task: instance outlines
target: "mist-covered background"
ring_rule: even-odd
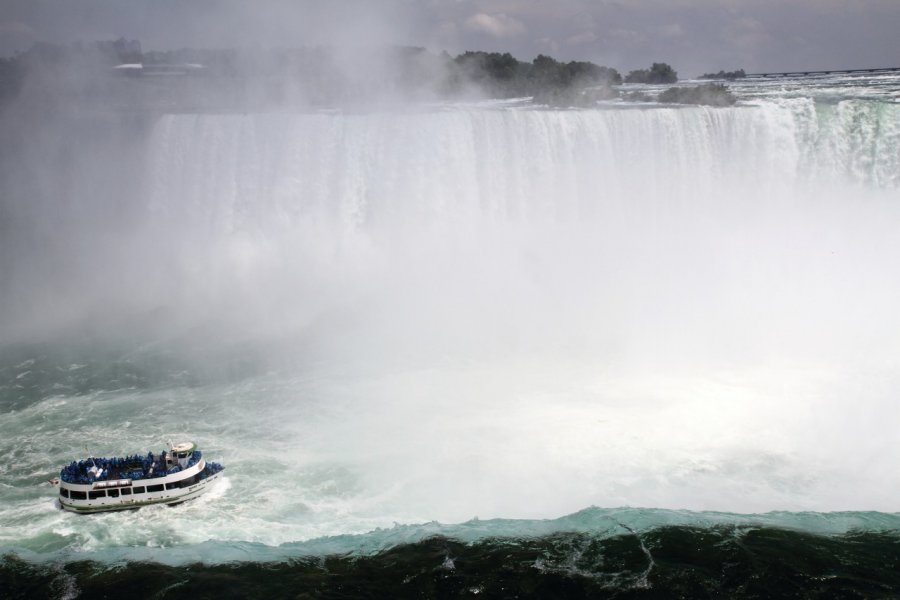
[[[688,76],[743,67],[747,72],[891,67],[900,64],[900,52],[895,41],[899,7],[891,0],[814,0],[764,1],[669,0],[623,1],[562,0],[558,2],[489,0],[355,1],[329,3],[277,0],[249,3],[227,0],[206,0],[191,3],[96,0],[75,3],[58,0],[3,0],[0,15],[0,56],[27,49],[35,41],[66,42],[123,37],[142,40],[146,49],[215,48],[269,46],[398,44],[459,53],[465,50],[510,52],[526,61],[541,53],[565,60],[589,60],[628,71],[661,60],[677,66]]]

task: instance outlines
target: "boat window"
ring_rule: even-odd
[[[119,490],[117,489],[109,489],[107,493],[109,497],[119,497]]]
[[[76,500],[83,500],[87,499],[87,495],[85,492],[81,491],[72,491],[71,494],[71,499]]]
[[[141,486],[138,486],[133,488],[133,493],[136,494],[141,494],[145,493],[145,487]]]
[[[132,492],[131,488],[125,488],[121,489],[121,494],[124,495],[130,495],[133,493]]]
[[[67,498],[69,498],[69,490],[65,488],[60,488],[60,496]]]
[[[167,490],[177,489],[181,486],[180,482],[176,482],[174,483],[170,483],[165,486]]]
[[[96,499],[101,498],[106,496],[106,491],[104,490],[95,490],[88,493],[89,499]]]
[[[158,492],[163,491],[164,487],[163,485],[154,485],[150,486],[147,486],[147,491],[150,492]]]

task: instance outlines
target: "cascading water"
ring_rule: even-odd
[[[99,168],[69,191],[76,201],[50,212],[45,205],[6,207],[22,224],[39,224],[62,239],[47,249],[45,235],[17,233],[5,245],[21,259],[5,261],[4,326],[24,340],[34,330],[50,343],[7,350],[3,374],[1,546],[40,557],[89,551],[94,556],[168,560],[233,560],[249,544],[268,557],[322,547],[343,551],[419,539],[441,527],[404,528],[323,542],[323,535],[360,534],[396,524],[560,517],[591,506],[755,513],[767,511],[894,511],[900,486],[892,452],[900,441],[895,404],[900,353],[896,260],[900,255],[900,104],[854,97],[835,101],[747,92],[736,108],[658,107],[555,111],[519,105],[465,105],[376,114],[181,114],[161,116],[131,145],[129,197],[92,196]],[[226,484],[208,498],[180,507],[78,519],[59,511],[48,488],[38,485],[84,449],[103,456],[144,450],[185,435],[227,464]],[[764,517],[783,525],[834,533],[870,523],[897,528],[896,516],[862,513],[815,520],[792,514]],[[493,521],[452,530],[463,539],[539,534],[570,522]],[[746,519],[650,510],[618,515],[638,530],[662,523]],[[74,324],[91,316],[90,336],[72,342]],[[577,531],[612,518],[587,511]],[[43,323],[42,311],[63,305],[63,318]],[[46,350],[65,336],[65,351]],[[153,547],[176,548],[163,559]],[[64,261],[72,245],[82,258]]]

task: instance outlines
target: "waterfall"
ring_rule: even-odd
[[[459,109],[406,114],[342,115],[338,114],[170,115],[162,118],[151,135],[151,210],[198,228],[202,236],[272,228],[278,230],[315,222],[344,230],[411,222],[421,226],[445,223],[463,227],[479,221],[526,222],[621,218],[625,214],[647,219],[654,210],[702,211],[735,195],[751,202],[774,195],[789,199],[799,186],[853,182],[878,188],[897,188],[900,165],[897,106],[849,101],[818,109],[805,99],[725,109],[669,108],[582,111]]]

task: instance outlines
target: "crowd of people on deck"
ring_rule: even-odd
[[[112,473],[112,478],[145,479],[161,477],[181,471],[182,467],[176,464],[167,469],[166,450],[156,457],[151,450],[146,456],[136,455],[129,455],[124,457],[102,458],[90,458],[86,460],[74,461],[60,470],[60,479],[66,483],[87,484],[110,479]],[[202,456],[200,450],[194,450],[185,468],[189,468],[198,462]]]

